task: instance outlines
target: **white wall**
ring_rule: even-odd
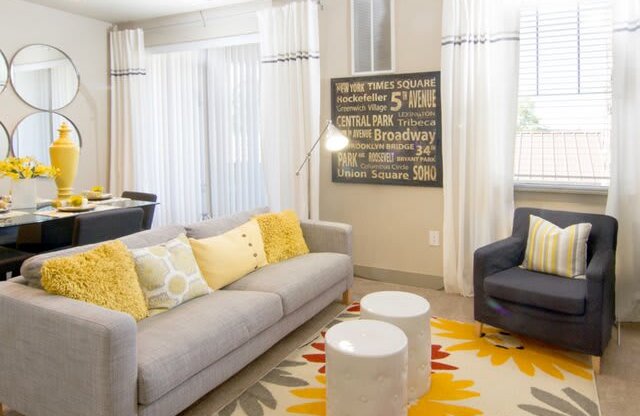
[[[106,185],[108,176],[109,86],[108,23],[74,15],[19,0],[0,0],[0,47],[9,61],[20,48],[29,44],[40,43],[52,45],[66,52],[74,62],[80,74],[80,91],[74,102],[59,112],[74,122],[80,131],[83,141],[79,170],[74,189],[79,191],[97,184]],[[5,91],[0,94],[0,120],[11,133],[22,118],[36,111],[23,102],[9,85]],[[55,185],[50,181],[46,180],[39,183],[42,196],[51,197],[55,195]],[[8,179],[0,182],[0,192],[5,193],[9,190]]]

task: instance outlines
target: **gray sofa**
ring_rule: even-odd
[[[0,402],[27,416],[161,416],[177,414],[225,381],[284,337],[342,295],[345,303],[353,280],[353,269],[351,257],[351,227],[344,224],[302,221],[303,233],[312,253],[263,268],[224,288],[137,323],[129,315],[81,302],[48,294],[39,288],[40,267],[47,258],[75,253],[93,247],[85,246],[34,257],[23,265],[22,276],[0,284]],[[145,247],[166,241],[184,232],[197,239],[219,234],[245,222],[256,212],[248,212],[184,227],[172,226],[141,232],[121,239],[129,248]]]

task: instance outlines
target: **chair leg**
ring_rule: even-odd
[[[345,305],[350,305],[352,302],[352,294],[351,289],[347,289],[342,295],[342,303]]]
[[[592,356],[592,366],[595,374],[598,375],[600,374],[601,366],[601,357],[599,356]]]
[[[622,330],[621,322],[617,321],[619,322],[616,322],[616,326],[617,332],[616,330],[617,336],[617,345],[620,346],[621,346],[621,328]]]
[[[4,416],[4,409],[2,403],[0,403],[0,416]]]
[[[475,334],[477,337],[481,337],[483,332],[483,323],[478,321],[475,321]]]

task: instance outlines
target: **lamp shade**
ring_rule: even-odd
[[[342,150],[347,147],[349,143],[349,139],[337,128],[333,124],[329,124],[327,129],[325,143],[325,147],[329,152],[334,152]]]

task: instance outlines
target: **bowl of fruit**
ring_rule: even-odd
[[[112,195],[103,191],[105,191],[103,186],[95,186],[90,189],[90,190],[85,192],[86,197],[90,201],[100,201],[107,200],[112,198]]]
[[[58,211],[67,212],[81,212],[90,211],[96,208],[96,204],[88,204],[88,199],[82,195],[73,195],[68,199],[64,205],[57,207]]]

